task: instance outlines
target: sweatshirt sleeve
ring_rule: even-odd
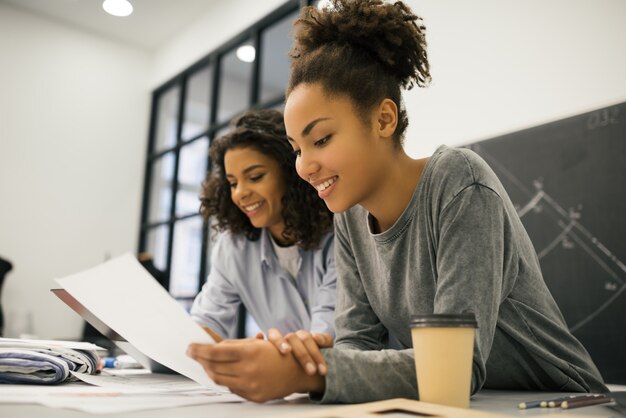
[[[452,313],[473,312],[476,316],[478,327],[475,340],[472,377],[472,393],[478,392],[486,380],[486,361],[489,356],[494,337],[499,307],[503,297],[503,276],[506,263],[505,244],[505,235],[510,233],[502,201],[499,195],[488,187],[474,183],[459,192],[454,198],[442,211],[439,218],[437,254],[437,281],[434,305],[434,313]]]

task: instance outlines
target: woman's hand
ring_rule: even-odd
[[[272,328],[268,330],[267,337],[270,342],[284,355],[291,353],[296,359],[304,371],[311,376],[318,373],[322,376],[326,375],[328,370],[323,356],[319,348],[328,348],[333,346],[333,337],[327,333],[312,333],[303,330],[299,330],[294,333],[290,333],[283,337],[277,329]]]
[[[234,393],[254,402],[263,402],[273,399],[281,398],[295,392],[316,392],[323,393],[325,386],[325,378],[319,375],[311,376],[305,374],[300,366],[293,356],[280,354],[272,343],[257,338],[242,340],[226,340],[217,344],[191,344],[188,349],[187,354],[201,364],[207,374],[216,384],[226,386]]]

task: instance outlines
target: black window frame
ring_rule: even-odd
[[[167,250],[162,284],[169,292],[171,275],[175,228],[178,223],[194,217],[200,217],[199,213],[176,215],[176,204],[179,182],[178,178],[181,149],[194,142],[207,138],[209,145],[218,133],[228,126],[229,121],[216,121],[219,98],[220,70],[221,59],[246,41],[251,41],[256,50],[256,57],[252,64],[253,68],[250,86],[248,106],[241,111],[256,108],[268,108],[280,106],[285,101],[282,93],[263,102],[259,101],[260,94],[261,58],[264,52],[261,40],[262,33],[280,23],[285,18],[310,2],[302,0],[288,0],[276,9],[161,85],[152,92],[149,127],[149,134],[145,162],[141,217],[139,232],[138,253],[149,252],[148,234],[160,227],[167,226]],[[211,67],[208,127],[188,138],[182,137],[185,114],[187,87],[190,79],[195,73]],[[174,157],[174,164],[169,205],[169,216],[164,220],[150,221],[152,180],[153,166],[167,155],[171,153]],[[179,89],[175,145],[156,151],[159,99],[174,88]],[[200,291],[208,273],[210,248],[209,229],[208,223],[203,220],[200,264],[196,294]],[[245,309],[242,305],[239,316],[238,335],[243,336],[245,332]],[[175,297],[183,304],[190,304],[194,297]],[[206,168],[210,171],[211,163],[207,154]]]

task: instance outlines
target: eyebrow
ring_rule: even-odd
[[[258,168],[264,168],[265,166],[261,164],[258,164],[250,166],[243,170],[243,174],[246,174]],[[231,178],[235,177],[234,175],[226,173],[226,177],[229,178]]]
[[[312,121],[308,124],[305,127],[301,132],[301,136],[305,137],[309,135],[311,131],[315,126],[317,124],[320,122],[331,119],[330,117],[321,117],[323,118],[318,118]],[[288,140],[291,142],[295,142],[292,138],[288,136]]]

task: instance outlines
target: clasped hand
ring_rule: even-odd
[[[200,363],[207,374],[216,384],[226,386],[234,393],[251,401],[260,402],[283,397],[296,392],[324,392],[325,380],[323,376],[327,373],[327,367],[319,348],[332,347],[332,337],[328,334],[310,333],[306,331],[299,331],[282,336],[277,329],[269,329],[266,341],[261,332],[254,338],[231,340],[222,340],[212,335],[217,342],[216,344],[191,344],[186,354]]]

